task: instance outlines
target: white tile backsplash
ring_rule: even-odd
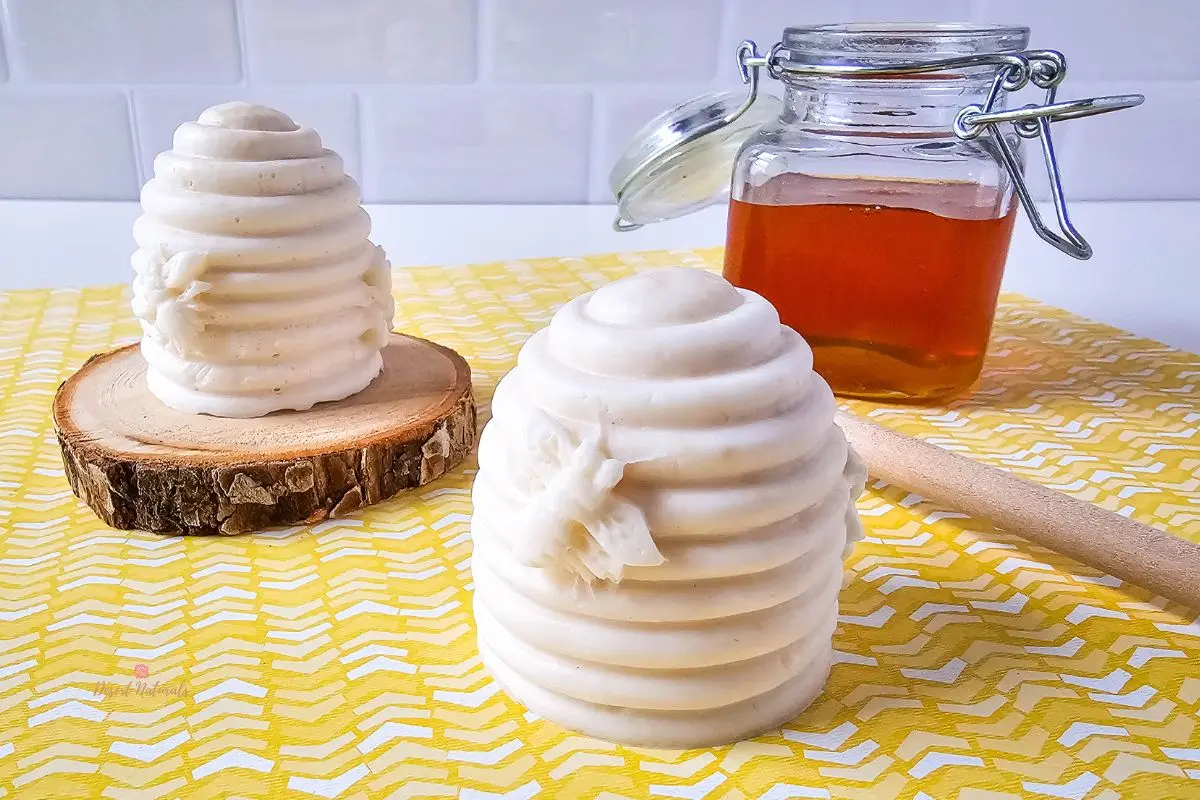
[[[212,105],[235,100],[259,103],[285,110],[299,124],[313,128],[320,134],[325,146],[338,152],[343,158],[347,173],[361,182],[360,140],[356,94],[348,89],[317,87],[228,87],[213,86],[143,89],[135,89],[132,94],[135,123],[138,129],[140,178],[143,182],[153,176],[153,158],[159,153],[171,147],[173,131],[183,122],[196,119],[200,112]]]
[[[720,32],[721,0],[605,0],[601,2],[565,2],[561,0],[481,0],[492,4],[490,18],[492,30],[483,32],[491,37],[492,70],[496,80],[526,83],[572,83],[709,81],[715,75],[715,54],[712,46]]]
[[[74,90],[53,92],[17,90],[0,92],[0,198],[108,200],[133,198],[137,191],[136,170],[130,132],[127,99],[122,93],[110,89],[84,93]]]
[[[253,81],[285,83],[462,83],[474,79],[476,45],[475,0],[243,0],[249,77]]]
[[[241,73],[234,0],[4,0],[5,28],[14,74],[31,83],[119,84],[137,82],[168,84],[235,82]]]
[[[587,202],[591,120],[589,93],[580,89],[499,87],[380,89],[364,93],[364,157],[372,166],[366,177],[366,197],[379,202],[481,203],[500,202],[529,203],[578,203]]]
[[[1177,0],[573,0],[0,0],[0,197],[134,199],[156,153],[169,146],[172,130],[210,104],[242,98],[275,105],[321,133],[363,185],[367,200],[417,202],[608,202],[608,171],[631,133],[657,112],[696,93],[737,83],[732,49],[745,37],[769,47],[786,25],[824,21],[968,19],[1032,25],[1035,45],[1064,49],[1071,64],[1062,99],[1103,91],[1137,91],[1149,97],[1143,108],[1104,118],[1055,125],[1068,194],[1078,198],[1200,198],[1200,157],[1178,137],[1200,113],[1200,3]],[[1040,154],[1031,146],[1029,172],[1039,195],[1045,191]]]

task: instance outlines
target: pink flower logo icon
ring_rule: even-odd
[[[135,666],[133,671],[135,678],[140,680],[145,679],[149,676],[150,672],[149,667],[145,664],[140,663]]]

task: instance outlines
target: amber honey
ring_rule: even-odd
[[[965,393],[980,374],[1014,222],[1016,206],[996,189],[965,183],[908,182],[829,179],[789,173],[747,191],[744,199],[731,201],[723,275],[735,284],[762,294],[776,306],[783,322],[803,335],[814,351],[815,369],[843,396],[903,402],[930,402]]]

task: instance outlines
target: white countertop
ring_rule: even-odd
[[[1200,352],[1200,202],[1074,202],[1071,209],[1077,226],[1093,245],[1096,255],[1088,262],[1075,262],[1040,241],[1025,220],[1019,220],[1003,287],[1192,352]],[[472,263],[521,258],[582,255],[618,251],[704,247],[722,244],[725,232],[725,207],[715,207],[683,219],[621,234],[611,231],[612,208],[604,206],[367,206],[374,221],[373,240],[384,247],[395,266]],[[139,210],[136,203],[0,201],[0,289],[60,287],[121,282],[130,278],[129,256],[133,249],[130,228]]]

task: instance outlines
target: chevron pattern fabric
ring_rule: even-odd
[[[347,519],[235,538],[175,538],[105,529],[68,491],[47,411],[58,383],[89,356],[137,335],[124,288],[0,293],[0,798],[485,798],[988,798],[1179,798],[1200,796],[1200,622],[1151,594],[885,484],[872,486],[859,504],[870,533],[849,562],[834,642],[838,657],[824,696],[780,732],[714,750],[671,752],[620,747],[571,734],[525,713],[498,690],[477,659],[470,613],[469,463],[438,482]],[[1003,301],[984,378],[973,396],[933,411],[854,405],[881,422],[1191,539],[1200,541],[1200,358],[1010,295]],[[396,274],[397,327],[454,346],[471,362],[483,413],[496,380],[512,366],[519,346],[566,299],[638,268],[678,263],[716,267],[720,252],[709,250],[402,270]]]

